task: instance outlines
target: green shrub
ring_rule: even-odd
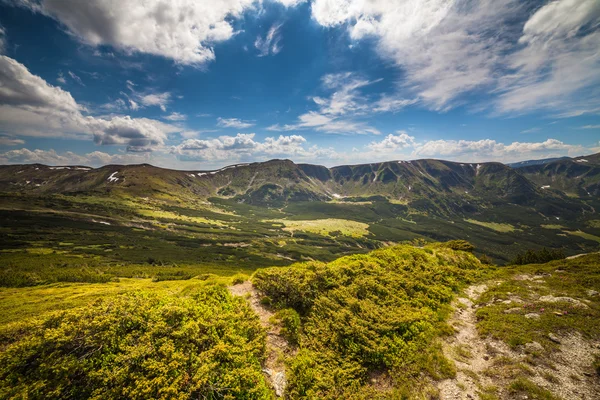
[[[555,260],[563,259],[566,257],[564,251],[561,249],[554,249],[548,250],[546,247],[541,250],[537,251],[530,249],[523,253],[517,255],[509,264],[518,265],[534,264],[545,263]]]
[[[256,316],[242,298],[232,298],[224,288],[210,287],[189,298],[182,298],[143,293],[120,296],[109,300],[100,300],[88,307],[53,314],[38,321],[8,326],[0,330],[0,398],[18,398],[163,399],[187,399],[192,398],[223,399],[271,399],[271,394],[261,372],[261,361],[264,357],[265,335]]]
[[[445,243],[440,243],[439,246],[448,248],[454,250],[464,251],[469,252],[473,252],[475,248],[474,245],[464,240],[451,240],[453,241],[443,242]]]
[[[299,314],[293,309],[288,308],[280,310],[276,313],[276,317],[280,322],[282,326],[280,333],[284,336],[289,343],[296,345],[298,344],[300,331],[301,327],[301,322]]]
[[[446,327],[442,321],[449,311],[454,294],[461,286],[479,276],[485,267],[470,253],[454,251],[443,246],[432,246],[422,249],[409,246],[397,246],[377,250],[365,255],[346,256],[330,263],[310,262],[291,266],[258,270],[253,279],[255,286],[273,301],[274,306],[283,309],[293,309],[299,314],[297,319],[285,311],[292,321],[299,322],[302,315],[302,328],[299,332],[299,353],[288,361],[289,398],[303,397],[325,399],[350,398],[371,398],[368,389],[371,374],[386,371],[402,390],[409,392],[417,387],[419,379],[424,373],[435,379],[454,375],[454,367],[444,359],[440,347],[433,342]]]

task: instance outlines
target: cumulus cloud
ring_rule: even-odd
[[[278,54],[281,51],[282,47],[280,44],[282,37],[280,30],[282,24],[275,24],[271,26],[271,27],[265,37],[258,36],[254,43],[255,48],[259,51],[258,56],[261,57],[269,55],[269,54],[274,55]]]
[[[396,152],[396,151],[414,146],[415,142],[415,138],[413,136],[409,136],[405,131],[399,131],[396,135],[390,134],[381,141],[377,142],[372,142],[367,146],[370,150],[382,153]]]
[[[132,154],[110,154],[98,151],[91,152],[83,155],[79,155],[70,151],[59,153],[52,149],[48,150],[39,150],[41,149],[30,150],[26,148],[14,150],[0,153],[0,164],[14,164],[39,163],[49,165],[76,165],[99,166],[109,164],[119,164],[142,163],[148,161],[148,155]]]
[[[33,74],[22,64],[6,56],[0,56],[0,127],[6,131],[17,132],[23,136],[46,136],[55,137],[82,136],[93,137],[97,144],[125,144],[129,151],[146,151],[164,144],[168,134],[182,129],[159,121],[144,118],[132,118],[128,116],[114,116],[98,117],[85,114],[87,110],[76,102],[69,92],[49,84],[41,78]]]
[[[261,141],[255,140],[255,133],[245,134],[239,133],[235,136],[223,136],[210,140],[190,139],[186,140],[179,145],[172,148],[171,153],[175,154],[180,160],[189,161],[250,161],[278,157],[292,157],[297,160],[309,159],[314,160],[325,157],[336,158],[337,154],[334,150],[321,148],[314,146],[306,147],[306,139],[299,135],[268,137]]]
[[[149,0],[141,2],[137,0],[19,0],[20,4],[55,19],[65,26],[71,34],[82,42],[92,46],[109,45],[126,52],[139,52],[165,57],[184,65],[201,66],[215,59],[212,44],[230,39],[235,33],[230,19],[240,17],[245,11],[255,6],[256,0],[234,0],[212,1],[183,0],[173,1]]]
[[[249,121],[245,121],[237,118],[223,118],[219,117],[218,119],[217,117],[217,126],[224,128],[246,129],[255,125],[255,123]]]
[[[268,127],[267,130],[274,131],[290,131],[302,129],[312,129],[328,133],[357,134],[380,134],[379,130],[360,120],[359,118],[382,112],[396,112],[415,101],[384,95],[375,100],[371,97],[362,94],[361,89],[381,81],[381,79],[373,80],[368,80],[349,72],[342,73],[328,74],[322,77],[323,88],[330,93],[327,97],[316,96],[311,99],[318,109],[299,115],[297,123],[282,125],[276,124]]]
[[[497,97],[490,105],[498,113],[518,113],[538,109],[553,109],[573,113],[598,112],[598,88],[600,77],[600,3],[596,0],[556,0],[537,8],[536,3],[513,0],[400,0],[391,2],[387,0],[315,0],[312,5],[312,17],[320,24],[327,27],[346,25],[351,39],[375,38],[377,50],[381,56],[393,62],[404,71],[403,87],[414,91],[423,103],[434,110],[445,110],[461,104],[461,95],[473,92],[495,93]],[[588,95],[580,98],[582,89],[588,87]]]
[[[529,158],[542,158],[567,155],[573,156],[583,154],[589,150],[580,145],[571,145],[558,140],[550,138],[542,142],[515,142],[508,144],[501,143],[491,139],[487,139],[475,141],[463,140],[435,140],[416,145],[413,154],[416,157],[436,157],[467,161],[495,161],[506,162],[517,161]]]

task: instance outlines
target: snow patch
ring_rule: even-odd
[[[584,162],[588,162],[588,160],[586,159],[579,159],[577,160],[575,161],[577,162],[581,162],[579,163]]]
[[[120,179],[119,178],[114,176],[119,172],[117,171],[114,172],[106,179],[110,182],[116,182]]]
[[[342,198],[342,196],[338,195],[340,194],[334,193],[333,192],[332,196],[337,199]]]
[[[52,170],[56,170],[69,169],[70,171],[70,167],[50,167],[48,168]]]
[[[197,173],[197,177],[199,177],[207,175],[207,173]]]
[[[187,175],[193,178],[197,177],[194,175],[196,174],[190,173],[192,174],[189,174]]]
[[[545,185],[540,187],[542,188],[540,189],[546,189],[550,188],[550,185]]]
[[[85,167],[76,167],[75,170],[78,170],[87,171],[91,170],[91,168]]]

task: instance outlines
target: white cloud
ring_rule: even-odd
[[[579,128],[581,129],[600,129],[600,125],[586,125],[581,127]]]
[[[71,71],[68,71],[69,76],[77,83],[82,86],[86,86],[85,85],[81,79],[81,78]]]
[[[591,108],[597,110],[599,103],[597,90],[600,85],[600,33],[597,29],[600,24],[600,3],[596,0],[561,0],[551,2],[538,9],[525,24],[519,42],[521,49],[508,56],[506,61],[511,71],[510,75],[501,77],[498,90],[502,92],[495,106],[499,112],[521,112],[539,109],[544,109],[574,111]]]
[[[63,73],[61,72],[60,71],[56,80],[58,82],[63,85],[66,84],[66,80]]]
[[[311,99],[318,109],[299,115],[297,123],[282,125],[277,124],[269,126],[266,130],[275,131],[289,131],[305,129],[314,129],[322,132],[344,134],[380,134],[379,130],[358,119],[375,113],[386,112],[396,112],[416,101],[385,95],[381,96],[377,99],[362,94],[361,89],[381,81],[381,79],[371,81],[359,77],[355,74],[348,72],[344,73],[329,74],[322,77],[323,88],[330,93],[327,98],[316,96]]]
[[[6,32],[4,28],[0,25],[0,54],[4,52],[6,47]]]
[[[248,121],[244,121],[240,119],[236,118],[223,118],[219,117],[218,119],[217,117],[217,124],[219,127],[226,128],[245,129],[251,127],[255,125],[255,123]]]
[[[171,121],[185,121],[187,118],[188,117],[184,114],[178,112],[174,112],[169,115],[162,117],[165,119]]]
[[[519,113],[539,109],[558,110],[567,116],[598,111],[600,76],[600,3],[596,0],[556,0],[535,8],[533,3],[514,0],[396,0],[315,0],[312,5],[312,17],[320,24],[327,27],[346,25],[351,39],[375,38],[378,53],[401,68],[404,74],[403,88],[413,90],[424,104],[435,110],[446,110],[462,103],[461,95],[472,92],[491,92],[496,99],[482,108],[492,107],[497,113]]]
[[[128,116],[114,116],[98,117],[84,114],[88,111],[76,102],[69,92],[49,84],[41,78],[30,73],[25,66],[6,56],[0,56],[0,129],[23,136],[72,137],[82,136],[93,137],[97,144],[126,144],[128,151],[146,151],[163,145],[169,133],[179,132],[181,128],[158,121],[145,118],[132,118]]]
[[[121,164],[140,163],[147,162],[148,158],[148,154],[115,154],[113,155],[97,151],[81,155],[69,151],[58,154],[55,150],[39,150],[41,149],[30,150],[22,147],[22,149],[12,150],[6,152],[0,153],[0,164],[9,164],[38,163],[50,165],[76,165],[99,166],[109,164]]]
[[[274,0],[279,3],[280,3],[286,7],[294,7],[298,5],[307,1],[308,0]]]
[[[282,37],[280,33],[280,29],[283,24],[273,24],[264,38],[258,36],[254,43],[255,48],[259,51],[258,56],[261,57],[266,56],[270,54],[275,55],[281,51],[282,47],[280,44]]]
[[[243,12],[257,5],[255,0],[227,0],[213,1],[179,0],[175,1],[147,0],[142,2],[137,0],[89,0],[85,1],[73,0],[21,0],[20,4],[54,18],[65,26],[70,33],[84,43],[94,46],[109,45],[127,52],[141,52],[169,58],[183,65],[201,66],[215,59],[212,44],[228,40],[235,34],[231,19],[240,17]]]
[[[520,132],[525,134],[529,133],[533,133],[541,131],[539,127],[532,127],[534,128],[530,128],[522,131]]]
[[[412,155],[415,157],[431,157],[465,161],[492,161],[509,162],[522,160],[530,158],[544,158],[558,156],[569,155],[574,156],[586,153],[587,149],[579,145],[571,145],[555,139],[548,139],[543,142],[515,142],[508,144],[501,143],[491,139],[485,139],[476,141],[462,140],[435,140],[416,145]]]
[[[380,153],[385,153],[396,152],[406,148],[413,147],[415,143],[415,139],[413,136],[409,136],[405,131],[399,131],[396,135],[390,134],[383,139],[382,141],[378,142],[371,142],[367,147],[371,150]]]
[[[334,159],[338,157],[337,153],[331,149],[325,149],[315,146],[307,147],[305,138],[299,135],[268,137],[261,141],[256,141],[254,133],[248,134],[239,133],[235,136],[222,136],[218,138],[206,140],[194,139],[188,139],[171,149],[171,153],[175,154],[181,161],[204,161],[213,162],[226,161],[230,163],[234,161],[250,161],[280,157],[292,157],[297,160],[316,160],[322,158]]]
[[[25,143],[23,140],[5,136],[0,136],[0,146],[4,146],[9,147],[14,146],[21,145]]]
[[[158,106],[163,112],[166,111],[167,106],[171,100],[171,93],[167,92],[159,93],[155,93],[141,94],[134,92],[134,95],[138,101],[140,103],[144,106]],[[137,102],[134,106],[139,107]],[[132,106],[133,109],[133,103]]]

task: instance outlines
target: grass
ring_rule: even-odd
[[[284,230],[291,232],[301,231],[314,233],[320,235],[334,237],[332,236],[344,235],[357,238],[366,236],[370,233],[368,231],[369,225],[365,223],[343,219],[327,218],[329,219],[303,220],[285,220],[283,219],[271,221],[285,225]]]
[[[600,325],[589,322],[600,320],[600,299],[596,297],[589,298],[586,294],[587,290],[600,286],[600,276],[598,272],[600,265],[600,255],[594,254],[570,260],[559,260],[548,263],[502,268],[496,273],[503,283],[493,286],[480,297],[478,302],[481,306],[477,312],[479,332],[485,336],[489,335],[505,342],[514,348],[536,340],[549,350],[556,349],[557,345],[548,338],[548,333],[563,334],[576,331],[588,338],[600,338]],[[542,302],[539,298],[548,295],[590,300],[585,307],[569,302]],[[519,298],[522,303],[505,304],[501,301],[509,300]],[[525,314],[537,313],[540,318],[526,318]]]
[[[465,219],[466,222],[488,228],[498,232],[507,233],[515,231],[515,227],[513,225],[505,223],[485,222],[472,219]]]
[[[555,396],[549,391],[545,389],[541,388],[531,381],[525,378],[518,378],[510,384],[509,388],[511,395],[515,396],[518,395],[524,395],[528,396],[527,398],[535,400],[559,400],[559,398]]]
[[[576,230],[578,231],[562,231],[570,235],[578,236],[591,241],[595,241],[599,243],[600,243],[600,237],[598,236],[587,233],[580,230]]]
[[[541,227],[545,229],[557,230],[561,230],[566,228],[565,227],[561,225],[555,224],[542,224]]]
[[[180,295],[210,284],[229,284],[232,278],[209,274],[186,280],[156,281],[150,278],[120,278],[117,282],[97,283],[56,283],[48,285],[20,288],[0,288],[0,325],[29,319],[33,317],[40,317],[50,312],[87,306],[100,298],[110,298],[127,293],[139,291],[147,291],[167,295]],[[207,279],[198,279],[207,277]]]

